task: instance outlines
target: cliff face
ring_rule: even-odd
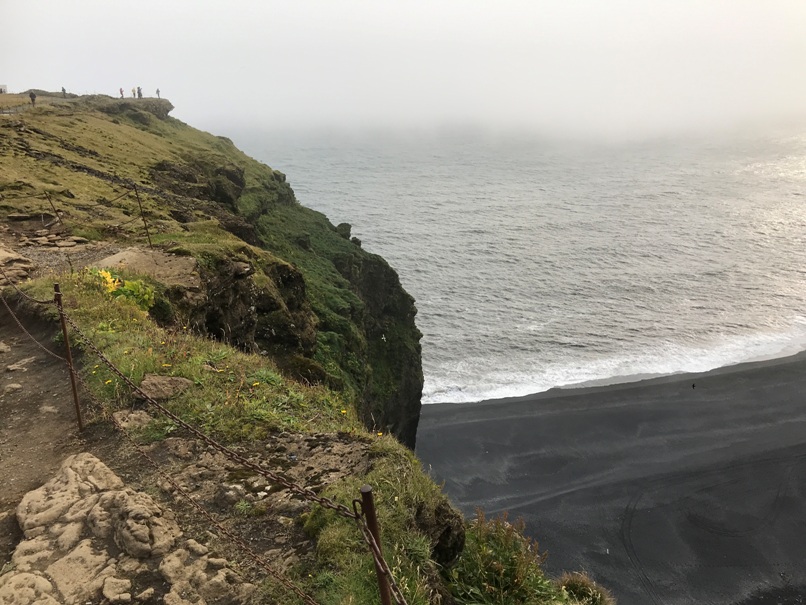
[[[367,343],[367,356],[372,362],[365,387],[362,393],[360,413],[365,425],[390,431],[409,447],[414,448],[420,409],[423,381],[421,362],[420,332],[415,325],[416,308],[413,299],[402,287],[395,271],[380,256],[361,254],[344,254],[334,259],[334,264],[342,275],[350,282],[365,305],[361,320]]]
[[[167,289],[154,313],[163,324],[180,320],[213,337],[223,339],[246,350],[272,356],[279,366],[297,378],[343,390],[351,395],[367,428],[392,433],[413,449],[423,384],[415,302],[403,289],[394,270],[380,257],[365,252],[356,239],[350,239],[349,225],[333,226],[324,215],[299,205],[285,175],[246,156],[228,139],[200,132],[168,116],[173,107],[166,100],[124,100],[93,96],[51,102],[0,124],[0,153],[9,160],[7,173],[0,178],[0,210],[17,211],[22,203],[2,200],[6,196],[29,196],[31,210],[46,192],[77,234],[128,245],[144,243],[134,185],[157,249],[196,259],[200,281],[197,289]]]

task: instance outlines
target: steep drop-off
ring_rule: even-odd
[[[392,433],[410,448],[414,446],[422,386],[419,334],[414,321],[416,310],[413,299],[404,291],[394,270],[381,258],[363,250],[346,225],[334,226],[322,215],[299,204],[284,175],[240,152],[230,140],[196,130],[168,115],[173,108],[169,101],[153,99],[133,100],[96,96],[52,100],[42,94],[42,106],[3,121],[0,128],[0,155],[8,159],[0,176],[0,213],[52,214],[54,208],[76,236],[143,246],[149,237],[156,248],[193,257],[199,265],[199,284],[193,288],[167,288],[158,299],[152,314],[164,324],[181,323],[247,350],[271,356],[289,375],[349,392],[366,427]]]

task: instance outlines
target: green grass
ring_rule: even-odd
[[[345,238],[323,215],[300,206],[279,173],[243,154],[227,140],[194,129],[166,115],[167,105],[151,99],[122,101],[100,96],[61,100],[56,96],[40,95],[36,109],[0,119],[23,123],[25,128],[1,128],[0,212],[53,213],[43,193],[49,193],[70,233],[120,246],[148,245],[137,202],[124,183],[136,182],[153,243],[160,249],[195,258],[201,272],[213,275],[230,261],[249,262],[256,270],[251,282],[259,296],[282,305],[296,303],[297,312],[276,318],[276,326],[310,320],[317,334],[313,361],[291,352],[255,356],[195,334],[179,310],[166,299],[166,287],[146,276],[122,273],[121,277],[132,284],[130,296],[113,295],[95,273],[80,271],[41,278],[24,286],[34,297],[51,299],[53,280],[60,283],[67,312],[101,351],[137,385],[147,373],[186,377],[194,385],[165,404],[181,418],[227,444],[264,440],[275,431],[348,433],[362,448],[370,443],[371,465],[328,487],[325,495],[348,504],[366,482],[374,487],[386,558],[411,605],[439,602],[439,595],[452,593],[459,603],[573,603],[601,605],[612,603],[604,592],[574,575],[552,583],[542,574],[540,557],[517,525],[501,520],[477,520],[469,529],[465,551],[453,569],[444,569],[431,557],[433,545],[423,521],[448,503],[440,488],[423,472],[417,459],[391,436],[367,431],[358,419],[366,417],[366,397],[376,413],[393,400],[402,372],[419,371],[419,333],[413,323],[414,307],[397,283],[380,293],[373,282],[359,293],[362,266],[370,266],[383,274],[384,262]],[[361,604],[379,601],[373,563],[354,523],[316,506],[303,522],[316,544],[316,562],[292,569],[290,574],[323,604]],[[84,349],[82,375],[93,394],[109,411],[131,407],[131,390],[72,334],[73,345]],[[137,435],[144,442],[157,441],[182,430],[171,420],[158,416]],[[326,384],[307,384],[282,371],[294,366],[321,365]],[[295,602],[269,581],[260,590],[267,601]],[[367,321],[381,324],[389,344],[382,348],[368,337]],[[239,502],[232,512],[248,517],[261,512]],[[261,240],[252,246],[234,233],[250,235],[250,227]],[[20,101],[9,94],[2,102]]]
[[[423,473],[418,460],[390,436],[374,434],[371,450],[374,459],[372,469],[364,476],[349,478],[326,490],[327,496],[342,502],[356,498],[362,485],[372,485],[382,536],[382,545],[385,557],[410,605],[432,603],[439,585],[437,564],[431,560],[431,542],[418,526],[415,513],[419,508],[435,509],[445,498],[439,488]],[[318,507],[305,522],[306,531],[317,538],[317,557],[324,566],[312,579],[314,584],[321,587],[318,597],[323,604],[379,602],[378,588],[372,559],[367,556],[367,548],[353,521],[341,517],[332,511]]]
[[[90,270],[69,275],[58,276],[66,312],[81,326],[82,330],[131,381],[138,384],[147,373],[182,377],[194,382],[194,387],[174,397],[169,404],[172,412],[225,442],[249,441],[264,438],[273,431],[284,430],[329,432],[358,430],[359,426],[351,404],[340,393],[321,386],[311,386],[285,378],[267,357],[246,354],[215,341],[195,336],[184,325],[170,330],[158,326],[136,300],[108,293],[105,282]],[[84,369],[84,378],[100,399],[116,402],[117,407],[129,405],[131,398],[128,386],[89,350],[77,335],[71,335],[72,345],[87,352],[85,358],[93,362]],[[32,283],[30,289],[34,296],[44,296],[51,288],[49,279]],[[171,426],[163,423],[150,432],[151,440]],[[341,412],[350,409],[349,415]]]

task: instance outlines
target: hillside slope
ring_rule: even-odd
[[[199,331],[275,358],[281,367],[305,380],[346,388],[355,394],[362,420],[369,429],[390,432],[413,449],[422,388],[419,334],[414,322],[414,301],[402,288],[396,274],[381,257],[365,252],[349,233],[349,225],[333,226],[323,215],[299,205],[284,175],[246,156],[227,139],[196,130],[168,116],[173,106],[165,99],[124,100],[98,96],[54,100],[41,92],[37,109],[9,116],[0,125],[0,154],[3,158],[3,172],[0,176],[0,213],[51,214],[55,208],[72,234],[94,240],[113,239],[119,243],[146,245],[148,238],[159,249],[203,259],[202,279],[209,295],[202,308],[179,304],[181,315]],[[221,245],[220,230],[234,235],[228,247]],[[138,198],[150,233],[141,219]]]
[[[0,448],[0,468],[10,488],[0,499],[0,602],[16,605],[81,602],[362,604],[380,602],[375,568],[355,504],[365,484],[373,486],[385,563],[407,603],[421,605],[526,603],[534,605],[611,603],[605,594],[579,573],[550,581],[540,569],[544,555],[507,519],[464,521],[413,454],[422,378],[414,304],[385,260],[363,251],[346,223],[335,227],[322,215],[299,206],[283,175],[243,155],[227,140],[201,132],[170,118],[168,101],[55,96],[38,90],[37,106],[0,117],[0,293],[0,356],[17,382],[0,391]],[[87,428],[77,433],[63,411],[71,407],[69,375],[52,355],[65,352],[53,295],[59,283]],[[24,100],[9,94],[0,106]]]

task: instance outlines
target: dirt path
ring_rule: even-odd
[[[14,508],[26,492],[39,486],[52,475],[66,456],[81,450],[81,443],[78,437],[68,373],[63,363],[47,354],[23,332],[9,314],[4,305],[0,304],[0,483],[4,487],[0,493],[0,566],[9,559],[11,549],[20,536],[14,516]],[[41,322],[24,322],[32,336],[53,350],[54,327]]]

